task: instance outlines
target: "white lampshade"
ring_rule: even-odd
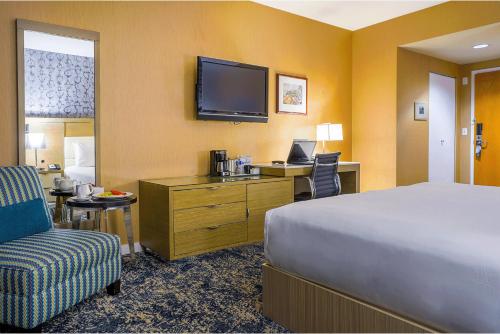
[[[343,140],[342,124],[337,124],[323,123],[325,124],[321,124],[317,125],[317,141],[336,141]]]
[[[329,124],[327,123],[323,124],[321,124],[317,125],[317,141],[329,140]]]
[[[46,142],[44,133],[28,133],[26,136],[26,148],[29,149],[45,149],[46,147]]]
[[[339,141],[343,140],[343,135],[342,124],[329,124],[329,136],[331,141]]]

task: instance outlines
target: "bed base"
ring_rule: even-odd
[[[393,332],[431,333],[437,331],[408,319],[334,290],[309,281],[276,268],[268,264],[263,264],[263,311],[265,316],[294,332]]]

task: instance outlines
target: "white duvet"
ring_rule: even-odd
[[[388,309],[440,330],[463,331],[500,332],[500,188],[452,184],[436,184],[425,183],[388,190],[333,197],[290,204],[267,212],[265,230],[265,255],[272,265]]]

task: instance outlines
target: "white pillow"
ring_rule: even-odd
[[[79,143],[73,143],[74,152],[75,156],[75,165],[82,167],[95,167],[95,154],[93,145],[90,143],[81,142]]]

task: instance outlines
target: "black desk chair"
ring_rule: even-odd
[[[321,154],[316,154],[311,176],[305,178],[308,180],[311,191],[295,195],[295,201],[300,201],[340,195],[341,191],[341,185],[338,173],[338,167],[340,152],[335,153]]]

